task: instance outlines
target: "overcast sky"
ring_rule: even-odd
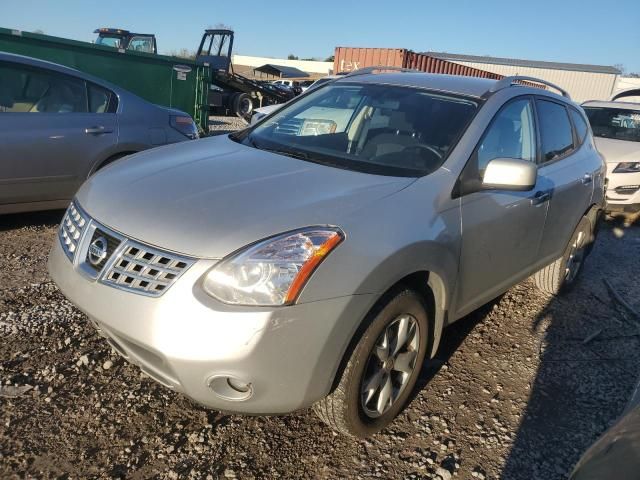
[[[408,48],[417,51],[428,50],[540,60],[607,65],[623,64],[628,72],[640,72],[640,0],[601,1],[539,0],[524,2],[516,0],[457,1],[401,0],[378,1],[318,0],[287,1],[231,0],[186,1],[166,0],[111,1],[77,0],[0,0],[0,26],[29,31],[38,29],[52,35],[89,41],[94,38],[93,29],[100,27],[117,27],[145,33],[156,33],[161,53],[184,48],[196,50],[204,28],[221,23],[231,26],[236,32],[235,53],[260,56],[284,57],[292,53],[302,58],[331,56],[335,46]]]

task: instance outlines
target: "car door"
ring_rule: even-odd
[[[551,196],[543,235],[540,246],[540,259],[545,263],[549,263],[562,255],[580,219],[589,207],[593,192],[594,181],[598,175],[597,158],[594,154],[593,147],[584,143],[585,133],[581,137],[573,130],[568,108],[564,103],[546,98],[536,98],[536,108],[541,140],[541,158],[538,173],[544,189]]]
[[[114,95],[106,89],[89,84],[79,77],[62,74],[52,70],[15,63],[2,62],[0,69],[0,203],[9,204],[70,199],[88,174],[90,168],[100,155],[117,143],[117,122],[113,107]]]
[[[457,314],[464,315],[498,295],[515,283],[527,276],[538,255],[538,250],[544,227],[548,203],[541,193],[542,187],[539,181],[532,191],[481,190],[462,196],[461,204],[462,245],[456,298]],[[490,124],[465,168],[463,175],[470,173],[480,181],[489,161],[496,158],[514,158],[536,162],[538,143],[533,102],[530,95],[513,99],[501,108]]]

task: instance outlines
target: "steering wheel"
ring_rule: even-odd
[[[423,150],[428,152],[434,155],[439,159],[437,160],[441,160],[443,157],[442,153],[440,152],[435,148],[429,145],[423,144],[417,144],[406,147],[404,150]]]

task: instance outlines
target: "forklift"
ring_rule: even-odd
[[[154,34],[148,34],[134,33],[123,29],[107,28],[99,28],[93,32],[98,34],[94,44],[117,48],[121,52],[130,51],[157,54],[157,46],[156,39]]]

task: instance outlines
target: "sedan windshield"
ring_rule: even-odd
[[[464,98],[435,93],[416,88],[371,84],[340,83],[326,85],[306,95],[296,102],[280,110],[270,118],[235,139],[253,147],[337,167],[393,176],[423,176],[439,168],[469,123],[478,105],[474,101]]]
[[[593,132],[593,136],[630,141],[640,142],[640,111],[627,109],[611,108],[584,107],[584,109],[589,119]]]

